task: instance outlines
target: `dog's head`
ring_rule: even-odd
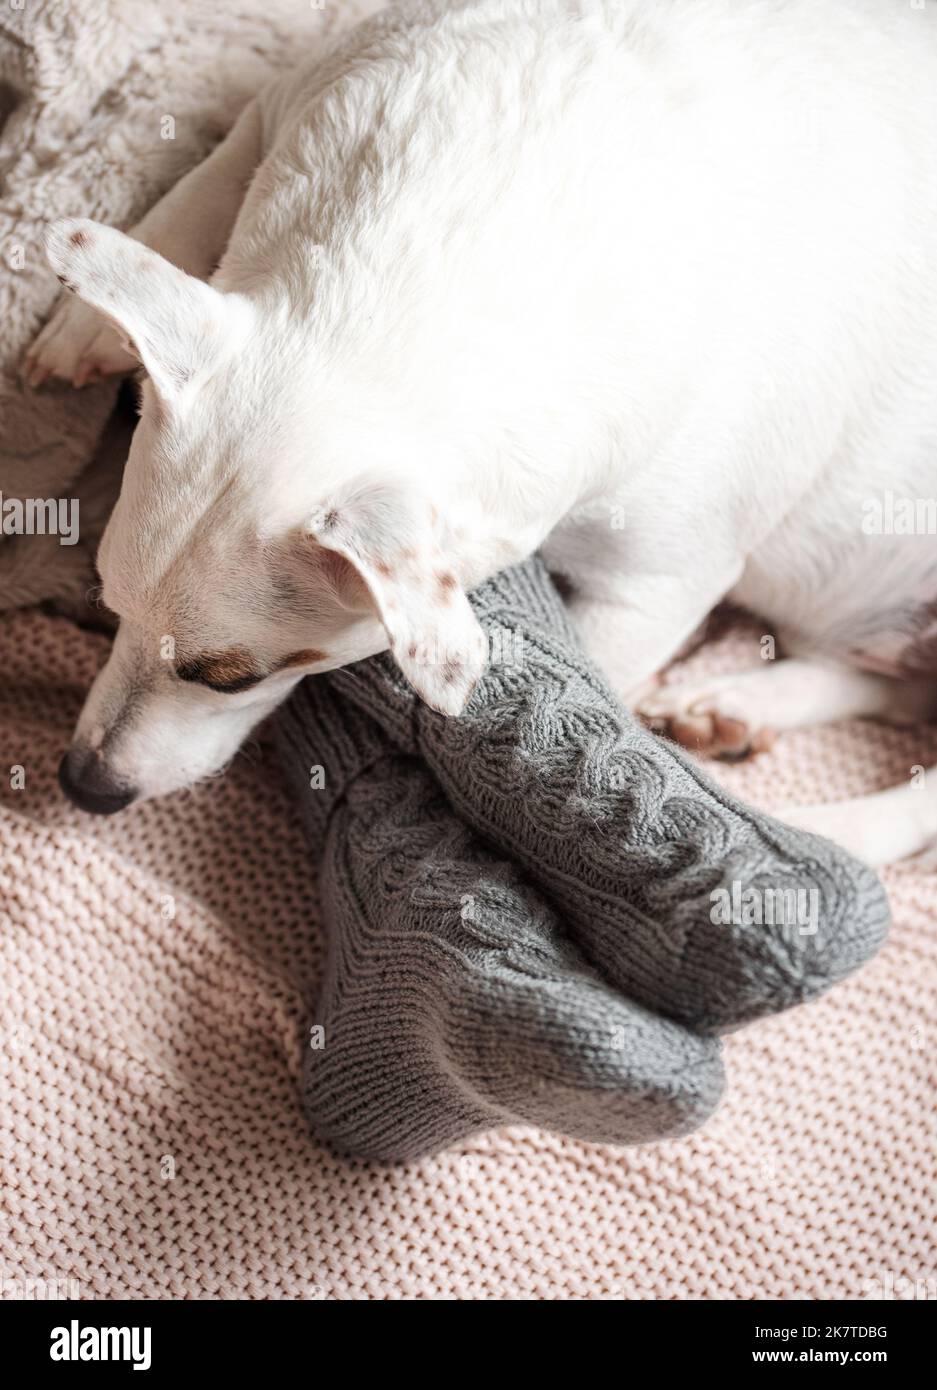
[[[92,687],[60,775],[64,789],[83,808],[105,812],[190,784],[224,766],[254,725],[280,702],[302,675],[334,669],[389,647],[408,680],[430,706],[449,716],[461,712],[484,665],[484,638],[448,556],[448,536],[439,506],[402,471],[375,461],[356,424],[354,401],[326,411],[310,384],[306,337],[293,331],[282,305],[219,290],[191,277],[133,239],[90,221],[57,222],[47,237],[49,258],[66,286],[109,319],[145,369],[141,408],[120,495],[98,551],[103,601],[121,620],[112,654]]]

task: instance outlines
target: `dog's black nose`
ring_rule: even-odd
[[[118,812],[134,801],[137,795],[136,789],[116,780],[107,770],[93,751],[77,748],[70,748],[61,760],[58,771],[59,784],[66,797],[80,809],[93,814],[108,815]]]

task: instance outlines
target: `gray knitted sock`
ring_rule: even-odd
[[[510,866],[482,846],[453,813],[423,765],[390,749],[386,735],[336,695],[328,678],[318,678],[284,711],[279,725],[284,762],[300,793],[309,830],[323,851],[321,894],[328,935],[326,970],[307,1059],[304,1099],[312,1130],[334,1148],[364,1158],[395,1163],[438,1151],[482,1129],[525,1123],[592,1141],[631,1145],[686,1133],[702,1123],[718,1102],[724,1082],[718,1044],[654,1014],[610,990],[564,936],[553,913]],[[308,770],[317,764],[324,770],[324,787],[311,787]]]
[[[831,843],[773,820],[725,793],[673,745],[650,734],[619,704],[583,652],[543,564],[534,559],[489,581],[472,594],[472,604],[489,635],[508,634],[507,661],[494,659],[461,717],[447,719],[420,703],[387,654],[325,677],[348,705],[369,713],[403,751],[424,761],[458,815],[500,853],[516,861],[560,912],[570,932],[607,982],[644,1006],[715,1034],[814,997],[871,956],[884,939],[888,922],[887,897],[874,874]],[[315,721],[311,680],[293,699],[308,703]]]

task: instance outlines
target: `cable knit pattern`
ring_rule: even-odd
[[[517,658],[491,664],[463,716],[447,720],[418,701],[388,656],[356,665],[328,677],[343,698],[372,715],[402,749],[425,760],[458,813],[499,851],[513,856],[563,914],[570,931],[607,981],[639,1003],[716,1034],[813,997],[869,957],[879,947],[888,925],[888,907],[877,877],[830,843],[782,825],[726,795],[671,745],[652,736],[621,708],[583,653],[542,565],[535,560],[487,582],[472,598],[485,630],[512,635],[502,648]],[[712,920],[720,889],[730,897],[751,893],[759,904],[779,904],[775,924],[747,925]],[[315,694],[307,690],[310,726],[315,729]]]
[[[374,724],[337,696],[328,680],[318,680],[282,715],[283,752],[317,844],[324,845],[321,892],[329,928],[326,967],[307,1054],[305,1104],[314,1133],[353,1156],[398,1162],[446,1148],[480,1130],[521,1122],[595,1141],[632,1145],[690,1132],[710,1116],[724,1083],[718,1045],[633,1003],[605,984],[569,941],[555,915],[503,857],[486,850],[456,817],[418,759],[389,753]],[[321,765],[326,784],[309,786],[305,770]]]

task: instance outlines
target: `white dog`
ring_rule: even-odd
[[[483,646],[464,590],[538,548],[571,581],[584,636],[623,692],[641,691],[724,597],[761,614],[793,657],[731,679],[635,696],[645,715],[693,746],[739,752],[770,730],[858,714],[910,721],[936,712],[937,548],[932,535],[869,534],[870,507],[887,495],[926,500],[937,492],[937,2],[918,7],[894,0],[425,0],[382,13],[250,104],[227,139],[128,235],[81,220],[55,224],[49,258],[71,292],[30,352],[31,382],[146,367],[142,414],[99,560],[105,602],[121,619],[115,647],[87,700],[61,778],[78,805],[102,812],[188,784],[220,767],[298,679],[391,648],[407,678],[435,709],[457,715],[481,669]],[[915,851],[937,833],[937,770],[926,789],[885,792],[887,817],[862,801],[790,814],[877,861]]]

